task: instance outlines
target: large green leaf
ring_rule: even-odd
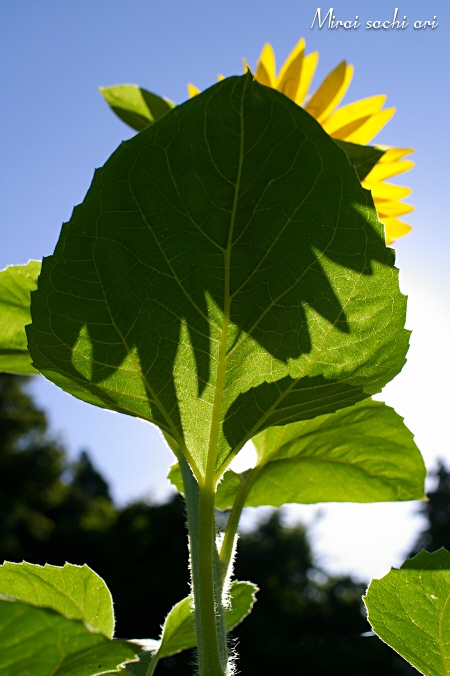
[[[0,568],[0,593],[34,605],[52,609],[71,619],[81,620],[98,632],[102,633],[108,638],[112,638],[114,631],[114,615],[112,598],[109,590],[102,578],[86,565],[79,566],[66,563],[63,567],[53,566],[47,564],[43,567],[25,562],[19,563],[5,562]]]
[[[36,370],[31,365],[31,361],[27,346],[27,339],[24,327],[30,322],[30,292],[36,288],[41,265],[40,261],[30,261],[25,265],[9,266],[0,272],[0,371],[21,374],[35,374]]]
[[[115,673],[121,664],[136,659],[136,655],[139,651],[138,647],[125,641],[110,641],[101,634],[92,632],[80,621],[67,619],[55,611],[36,607],[14,600],[0,600],[0,673],[4,676],[94,676],[106,673]]]
[[[168,100],[135,85],[117,85],[104,88],[100,87],[100,92],[110,107],[118,116],[123,121],[137,131],[143,130],[173,108],[175,104]]]
[[[27,332],[34,365],[53,382],[83,400],[153,422],[174,439],[199,477],[205,474],[209,447],[215,454],[215,471],[250,438],[267,427],[315,417],[351,405],[377,391],[403,367],[409,334],[404,330],[405,300],[399,289],[393,251],[385,247],[383,226],[378,222],[370,193],[362,188],[346,155],[310,116],[282,94],[258,84],[249,75],[227,79],[169,112],[153,125],[119,147],[102,169],[97,170],[84,202],[75,209],[70,223],[65,224],[53,256],[45,258],[37,292],[32,293],[32,325]]]
[[[239,491],[244,485],[247,493],[245,504],[251,506],[268,505],[279,506],[285,503],[350,502],[368,502],[422,499],[424,495],[425,466],[412,434],[405,425],[402,418],[391,408],[382,403],[369,399],[345,409],[307,421],[267,429],[254,438],[258,459],[255,469],[239,475],[230,470],[225,473],[217,491],[216,506],[221,509],[231,508]],[[182,493],[182,480],[178,464],[171,467],[169,478]]]
[[[167,616],[162,629],[161,638],[153,653],[149,652],[140,654],[140,662],[127,665],[126,669],[135,676],[146,676],[150,664],[153,660],[152,668],[155,669],[155,662],[163,658],[196,646],[196,637],[194,619],[191,609],[192,601],[191,597],[187,597],[174,606]],[[256,599],[255,595],[258,589],[254,584],[247,582],[233,581],[230,590],[230,607],[226,615],[226,628],[228,632],[240,623],[251,611]]]
[[[450,553],[443,548],[431,554],[423,551],[413,558],[406,561],[399,570],[393,569],[380,580],[372,580],[364,600],[368,610],[368,619],[376,634],[426,676],[447,676],[450,672]]]

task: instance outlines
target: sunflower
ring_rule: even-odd
[[[318,52],[305,55],[305,41],[303,37],[294,48],[277,74],[274,50],[270,44],[265,44],[257,64],[255,79],[262,84],[273,88],[283,93],[311,114],[333,138],[364,145],[368,144],[393,116],[396,108],[382,108],[387,98],[383,95],[373,96],[338,108],[350,84],[353,74],[353,67],[342,61],[324,80],[313,94],[308,94],[318,61]],[[411,232],[411,227],[398,218],[412,211],[413,207],[400,201],[411,193],[411,189],[384,182],[389,178],[409,170],[414,166],[414,162],[403,159],[414,150],[382,147],[386,152],[362,182],[363,186],[371,191],[379,218],[385,226],[387,244]],[[191,97],[200,92],[194,85],[188,84],[188,92]]]

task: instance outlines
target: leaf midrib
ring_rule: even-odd
[[[224,308],[222,328],[219,344],[219,351],[216,382],[212,414],[205,482],[215,484],[214,478],[217,450],[217,445],[222,418],[222,411],[225,379],[227,367],[227,358],[226,354],[230,316],[231,301],[230,286],[231,254],[233,243],[233,236],[241,183],[244,157],[244,102],[247,86],[248,78],[244,85],[241,98],[240,113],[240,146],[238,168],[237,173],[226,248],[224,255]],[[208,105],[204,111],[206,116]]]

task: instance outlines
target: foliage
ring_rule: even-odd
[[[129,661],[136,660],[137,647],[125,641],[110,641],[101,634],[93,632],[81,622],[68,619],[54,611],[10,599],[0,601],[0,671],[5,676],[25,676],[31,673],[35,676],[99,676],[106,673],[117,673],[121,665]]]
[[[162,117],[159,121],[120,147],[102,169],[97,171],[85,202],[76,209],[71,222],[63,228],[54,256],[44,259],[38,292],[33,296],[33,323],[27,334],[34,362],[48,378],[84,400],[154,422],[176,442],[190,463],[197,479],[205,478],[210,435],[218,436],[213,471],[219,473],[248,439],[266,427],[323,414],[354,403],[375,392],[403,367],[408,335],[404,328],[405,298],[400,294],[391,250],[387,249],[377,217],[345,156],[307,114],[284,97],[243,77],[226,80]],[[254,169],[271,148],[270,154],[254,181]],[[210,260],[215,261],[215,277],[211,276]],[[332,178],[340,172],[339,187]],[[326,209],[320,196],[327,195]]]
[[[36,288],[41,265],[38,261],[29,261],[26,265],[10,266],[0,272],[0,370],[15,373],[32,374],[37,372],[32,366],[27,347],[27,339],[24,329],[30,320],[30,292]]]
[[[426,676],[444,676],[449,673],[450,661],[450,553],[442,548],[434,553],[422,552],[412,559],[408,559],[399,570],[393,569],[381,580],[372,580],[364,600],[368,610],[369,620],[376,633]]]
[[[113,87],[99,88],[102,95],[111,108],[123,121],[134,129],[138,131],[142,130],[154,122],[174,107],[173,103],[146,90],[132,85],[119,85]]]
[[[243,505],[259,490],[256,504],[303,500],[374,500],[423,498],[424,464],[402,420],[389,408],[368,399],[402,369],[408,345],[404,296],[400,293],[393,252],[385,246],[384,232],[368,192],[363,189],[348,156],[306,112],[279,92],[256,83],[250,73],[240,78],[229,78],[162,116],[133,139],[121,145],[95,176],[85,199],[62,230],[54,255],[44,259],[37,289],[31,295],[32,324],[27,327],[28,345],[34,367],[69,393],[93,404],[145,419],[159,426],[179,463],[187,511],[192,595],[169,613],[158,648],[153,640],[146,645],[163,653],[171,635],[175,648],[192,610],[200,676],[224,676],[233,670],[226,632],[249,612],[253,599],[250,583],[230,582],[238,524]],[[240,478],[224,534],[217,539],[216,498],[229,482],[228,465],[247,441],[253,437],[259,453],[256,468]],[[56,603],[50,610],[31,594],[21,599],[21,585],[11,588],[7,575],[1,584],[10,598],[0,601],[3,614],[22,610],[22,600],[30,601],[26,614],[53,613],[54,634],[72,641],[68,624],[81,621]],[[108,631],[106,650],[137,653],[137,644],[112,640]],[[63,572],[53,566],[43,569],[55,595]],[[380,158],[370,150],[357,159],[362,172]],[[81,661],[78,676],[90,676],[105,668]],[[142,659],[136,671],[150,676],[157,664],[158,652],[146,665]],[[99,640],[98,630],[89,622],[80,625],[94,643]]]
[[[445,607],[446,594],[450,593],[449,581],[450,555],[443,547],[450,548],[448,524],[450,511],[450,472],[441,460],[432,474],[436,482],[435,488],[428,493],[428,499],[419,510],[427,518],[427,527],[419,536],[408,559],[398,571],[394,569],[380,581],[374,580],[371,585],[365,601],[369,608],[369,617],[375,631],[387,642],[425,674],[445,674],[448,670],[448,665],[450,658],[444,636],[448,626]],[[431,558],[423,549],[435,554]],[[402,642],[391,635],[402,636]]]
[[[26,563],[18,564],[6,562],[0,568],[0,640],[0,670],[6,674],[31,673],[44,676],[51,674],[77,676],[106,673],[117,670],[120,665],[129,661],[136,661],[137,646],[125,641],[113,641],[114,617],[111,594],[102,579],[86,566],[79,567],[67,564],[63,567],[49,566],[42,567]]]
[[[423,489],[424,469],[413,436],[393,409],[380,402],[370,399],[331,414],[281,427],[270,428],[252,438],[257,452],[257,461],[254,469],[239,475],[231,470],[227,471],[217,489],[216,506],[221,509],[229,509],[244,494],[245,504],[249,506],[273,505],[278,506],[286,503],[349,502],[367,502],[416,499]],[[170,469],[169,478],[179,491],[183,492],[181,471],[177,464]]]
[[[111,639],[114,632],[114,615],[111,595],[104,581],[86,565],[80,567],[67,563],[62,567],[51,566],[47,564],[43,567],[24,562],[20,563],[5,562],[0,568],[0,593],[17,599],[33,605],[51,609],[67,617],[81,621],[88,625],[98,632]]]

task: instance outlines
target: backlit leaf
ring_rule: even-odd
[[[15,600],[0,600],[0,673],[4,676],[95,676],[107,673],[116,673],[120,665],[128,661],[134,660],[139,649],[134,645],[125,641],[110,641],[101,634],[92,632],[80,621],[70,620],[51,610],[36,607]]]
[[[81,620],[98,632],[102,633],[108,638],[112,638],[114,631],[114,615],[112,599],[108,588],[102,578],[86,565],[79,566],[66,563],[63,567],[48,565],[42,566],[31,564],[26,562],[20,563],[5,562],[0,568],[0,593],[33,605],[52,609],[71,619]]]
[[[383,403],[368,399],[354,406],[312,420],[267,429],[253,439],[258,455],[258,463],[255,469],[238,474],[231,470],[227,471],[217,489],[216,506],[220,509],[231,508],[243,484],[248,481],[248,494],[244,504],[251,506],[269,505],[279,506],[285,503],[348,502],[369,502],[423,499],[426,471],[422,457],[410,432],[399,415]],[[170,469],[168,478],[182,494],[183,486],[179,465],[175,464]]]
[[[30,322],[30,292],[36,288],[41,265],[40,261],[30,261],[25,265],[9,266],[0,272],[0,371],[21,374],[36,374],[36,370],[31,365],[31,360],[27,347],[27,339],[24,327]]]
[[[99,87],[100,92],[108,104],[121,120],[137,131],[143,130],[173,108],[175,104],[168,100],[135,85],[116,85],[109,87]]]
[[[450,672],[450,553],[443,548],[433,553],[422,551],[412,559],[408,559],[399,569],[393,569],[381,580],[373,579],[364,599],[368,612],[368,619],[375,633],[417,669],[426,676],[447,676]]]
[[[96,174],[83,204],[75,208],[71,221],[64,226],[54,255],[44,260],[38,291],[32,294],[32,324],[28,333],[33,363],[48,378],[80,399],[154,422],[179,445],[197,477],[205,475],[209,447],[215,454],[215,471],[250,438],[267,427],[307,419],[349,406],[377,391],[403,367],[409,334],[404,330],[405,300],[399,290],[393,251],[385,247],[383,226],[378,222],[369,192],[362,188],[344,152],[304,110],[274,90],[258,85],[249,75],[226,79],[163,116],[159,121],[122,145]]]

